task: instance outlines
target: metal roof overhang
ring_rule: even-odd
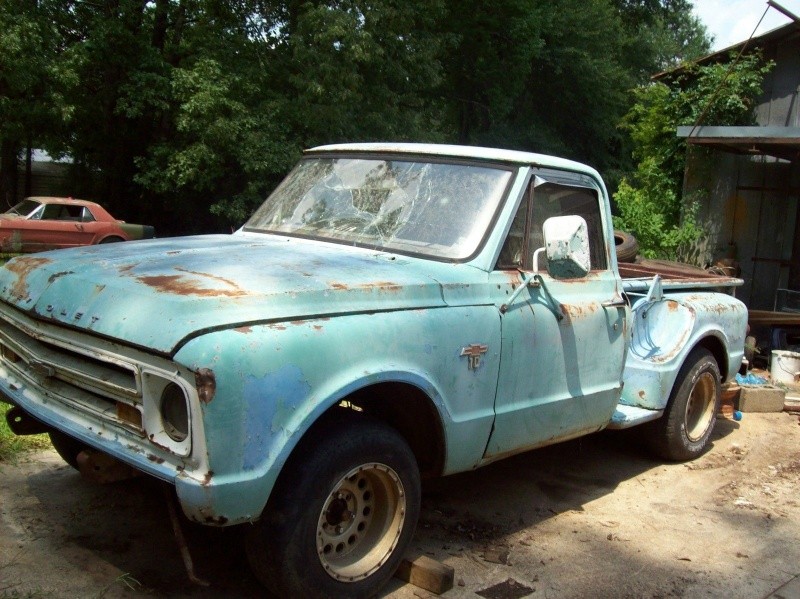
[[[722,151],[740,154],[767,155],[793,161],[800,160],[800,127],[766,126],[704,126],[700,127],[680,126],[677,130],[677,136],[688,139],[686,143],[718,149]]]

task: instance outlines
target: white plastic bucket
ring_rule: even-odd
[[[800,375],[800,353],[790,351],[778,350],[773,350],[771,358],[770,376],[774,382],[780,382],[786,384],[796,384]]]

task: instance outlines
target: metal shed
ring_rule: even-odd
[[[689,145],[684,182],[684,201],[698,203],[700,220],[707,226],[710,235],[695,248],[698,261],[713,263],[721,258],[734,258],[738,261],[745,284],[737,294],[752,309],[773,309],[778,288],[800,290],[800,220],[797,215],[800,191],[800,24],[792,23],[708,56],[700,62],[728,61],[732,51],[738,51],[746,44],[745,52],[759,47],[765,58],[774,61],[775,67],[764,81],[764,92],[755,112],[757,127],[723,127],[717,126],[679,127],[677,135],[686,138]],[[654,78],[670,77],[667,72]]]

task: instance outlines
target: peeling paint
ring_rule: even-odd
[[[62,272],[55,273],[51,275],[48,279],[48,283],[53,283],[55,281],[59,278],[67,275],[74,274],[74,271],[60,271]]]
[[[200,368],[195,374],[195,384],[199,400],[205,404],[209,404],[214,398],[216,391],[216,378],[214,372],[208,368]]]
[[[191,295],[209,297],[242,297],[248,295],[248,292],[234,286],[234,289],[218,289],[203,287],[200,281],[194,280],[183,275],[156,275],[152,276],[144,276],[136,277],[137,280],[161,292],[179,295]]]
[[[11,294],[18,299],[23,299],[28,295],[27,280],[28,275],[39,267],[52,262],[52,260],[47,258],[31,257],[19,257],[5,265],[6,269],[16,274],[18,278],[11,288]]]

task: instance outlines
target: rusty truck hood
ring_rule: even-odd
[[[445,304],[434,271],[448,265],[345,246],[275,236],[238,234],[176,238],[62,250],[15,258],[0,269],[0,298],[35,317],[51,320],[169,355],[186,339],[204,332],[257,323],[298,320],[358,312],[436,307]]]

